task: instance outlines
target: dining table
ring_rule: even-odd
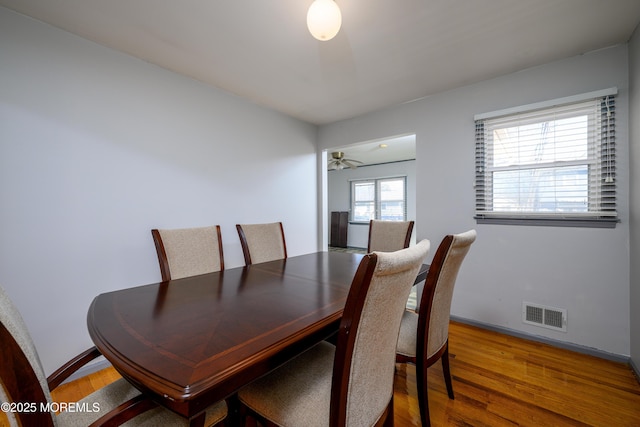
[[[102,354],[124,378],[157,403],[190,420],[191,425],[201,425],[207,406],[233,396],[238,390],[337,332],[350,286],[363,254],[321,251],[274,261],[227,269],[217,272],[117,290],[100,294],[92,302],[87,313],[87,325],[91,339]],[[416,278],[416,284],[425,279],[429,267],[425,263]]]

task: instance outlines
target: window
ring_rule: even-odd
[[[351,183],[351,193],[352,206],[351,222],[368,222],[373,219],[396,221],[402,221],[406,220],[406,177],[396,177],[392,178],[387,178],[353,181]]]
[[[476,116],[476,218],[479,223],[516,223],[576,226],[614,227],[617,220],[616,206],[615,161],[615,88],[580,96],[493,113]]]

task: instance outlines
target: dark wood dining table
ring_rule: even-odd
[[[232,395],[243,386],[269,372],[337,331],[351,283],[363,255],[339,252],[318,252],[276,261],[229,269],[218,272],[119,290],[98,295],[89,307],[87,319],[89,333],[95,345],[121,375],[153,400],[197,424],[202,420],[207,407]],[[415,283],[424,280],[429,266],[423,265]]]

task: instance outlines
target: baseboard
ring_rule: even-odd
[[[507,335],[542,343],[572,351],[593,356],[612,361],[629,364],[634,370],[638,379],[638,370],[633,367],[632,360],[627,356],[610,353],[596,349],[549,338],[498,326],[472,320],[455,316],[451,316],[451,320],[458,322],[501,333]]]
[[[629,360],[629,364],[632,369],[637,380],[640,382],[640,370],[636,364],[634,363],[633,359],[630,358]]]

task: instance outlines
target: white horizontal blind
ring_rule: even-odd
[[[615,161],[615,98],[611,94],[590,100],[525,111],[476,120],[476,218],[510,218],[591,219],[616,218]]]

